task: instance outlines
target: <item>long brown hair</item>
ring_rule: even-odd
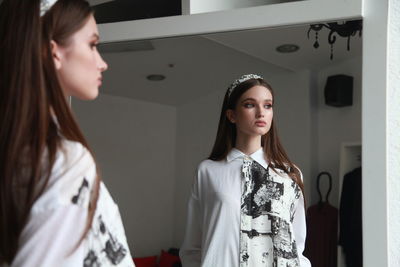
[[[271,92],[273,101],[275,101],[274,94],[271,86],[264,80],[260,78],[257,79],[253,78],[243,82],[236,86],[230,96],[228,90],[226,93],[224,99],[219,122],[216,139],[211,153],[209,159],[217,161],[225,159],[231,149],[235,146],[236,140],[236,125],[228,120],[226,113],[228,109],[235,110],[240,97],[249,89],[257,85],[263,86]],[[273,117],[270,129],[261,139],[261,143],[266,157],[270,163],[270,167],[274,170],[277,168],[281,169],[291,177],[299,186],[304,193],[304,187],[299,170],[291,161],[287,155],[280,141]]]
[[[5,0],[0,6],[0,263],[11,263],[15,256],[18,248],[18,240],[23,229],[27,222],[32,205],[41,195],[46,187],[55,161],[56,152],[60,149],[62,138],[81,143],[90,151],[89,147],[69,107],[57,76],[51,52],[50,41],[52,40],[61,45],[67,45],[69,38],[84,25],[92,13],[90,6],[85,0],[59,0],[54,5],[44,16],[40,18],[40,0]],[[100,180],[97,176],[89,207],[89,214],[82,240],[90,228],[96,207]]]

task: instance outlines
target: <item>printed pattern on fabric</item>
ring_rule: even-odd
[[[283,171],[277,170],[278,174],[270,170],[269,165],[267,169],[249,157],[245,157],[242,168],[242,175],[241,220],[240,225],[241,229],[240,238],[240,267],[296,267],[300,266],[292,224],[296,205],[301,195],[301,191],[298,185]]]
[[[126,265],[126,260],[130,260],[125,257],[129,252],[123,230],[118,208],[113,201],[106,188],[101,183],[96,211],[93,220],[92,225],[84,241],[87,245],[87,249],[83,263],[83,267],[117,266],[132,266],[132,264]],[[71,202],[76,205],[82,205],[83,202],[88,201],[89,197],[90,197],[89,184],[86,178],[83,178],[82,182],[79,188],[71,198]]]
[[[75,204],[83,206],[84,205],[85,197],[88,197],[89,184],[86,178],[83,178],[82,183],[78,190],[77,194],[72,197],[71,201],[74,205]]]
[[[109,230],[105,224],[103,220],[101,215],[97,215],[93,222],[91,231],[89,233],[89,239],[91,244],[91,248],[88,252],[84,260],[84,267],[117,265],[121,263],[127,253],[127,250]]]

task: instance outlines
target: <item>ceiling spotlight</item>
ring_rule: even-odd
[[[299,46],[294,44],[284,44],[279,46],[276,48],[276,52],[277,51],[281,53],[290,53],[295,52],[299,50]]]
[[[152,75],[148,75],[147,78],[146,76],[147,80],[152,81],[161,81],[165,79],[166,77],[164,75],[158,74],[150,74]]]

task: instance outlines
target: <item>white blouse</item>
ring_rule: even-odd
[[[264,158],[263,148],[248,156],[236,149],[232,149],[225,160],[219,161],[205,160],[199,165],[189,201],[188,208],[188,217],[185,238],[180,251],[180,256],[184,267],[220,267],[259,266],[255,262],[259,261],[262,266],[270,267],[275,266],[291,266],[310,267],[311,265],[308,259],[303,256],[306,233],[306,226],[303,194],[299,191],[296,199],[292,197],[292,205],[286,210],[281,211],[283,218],[288,217],[286,234],[293,232],[291,238],[296,241],[288,245],[296,246],[289,251],[296,255],[293,260],[279,259],[272,265],[274,254],[284,254],[290,258],[287,254],[274,251],[274,245],[264,241],[263,247],[267,246],[271,252],[265,253],[256,259],[249,262],[243,261],[244,246],[253,246],[249,249],[255,256],[259,251],[256,242],[252,243],[247,240],[243,241],[243,234],[246,229],[246,216],[243,216],[242,198],[245,194],[243,171],[247,159],[253,160],[267,170],[268,164]],[[281,172],[268,169],[272,180],[286,186],[291,190],[293,182],[287,175]],[[266,231],[270,233],[273,226],[272,221]],[[279,239],[278,247],[286,243]],[[252,226],[257,225],[258,221],[253,219]],[[269,259],[263,258],[265,256]]]
[[[77,246],[85,228],[88,216],[88,208],[90,196],[96,177],[96,166],[90,153],[80,143],[62,140],[62,148],[57,153],[56,158],[47,187],[43,193],[36,201],[31,210],[29,219],[21,234],[17,254],[12,263],[12,267],[33,266],[50,267],[69,266],[73,267],[82,266],[86,267],[111,266],[134,266],[127,242],[118,207],[112,199],[105,185],[101,182],[96,210],[90,230],[82,242]]]

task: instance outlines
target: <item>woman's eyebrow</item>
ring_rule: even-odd
[[[242,103],[248,101],[257,101],[253,98],[247,98],[241,101]]]
[[[256,99],[252,98],[247,98],[241,101],[242,103],[248,101],[256,101]],[[272,102],[272,99],[265,99],[262,101],[267,102]]]

